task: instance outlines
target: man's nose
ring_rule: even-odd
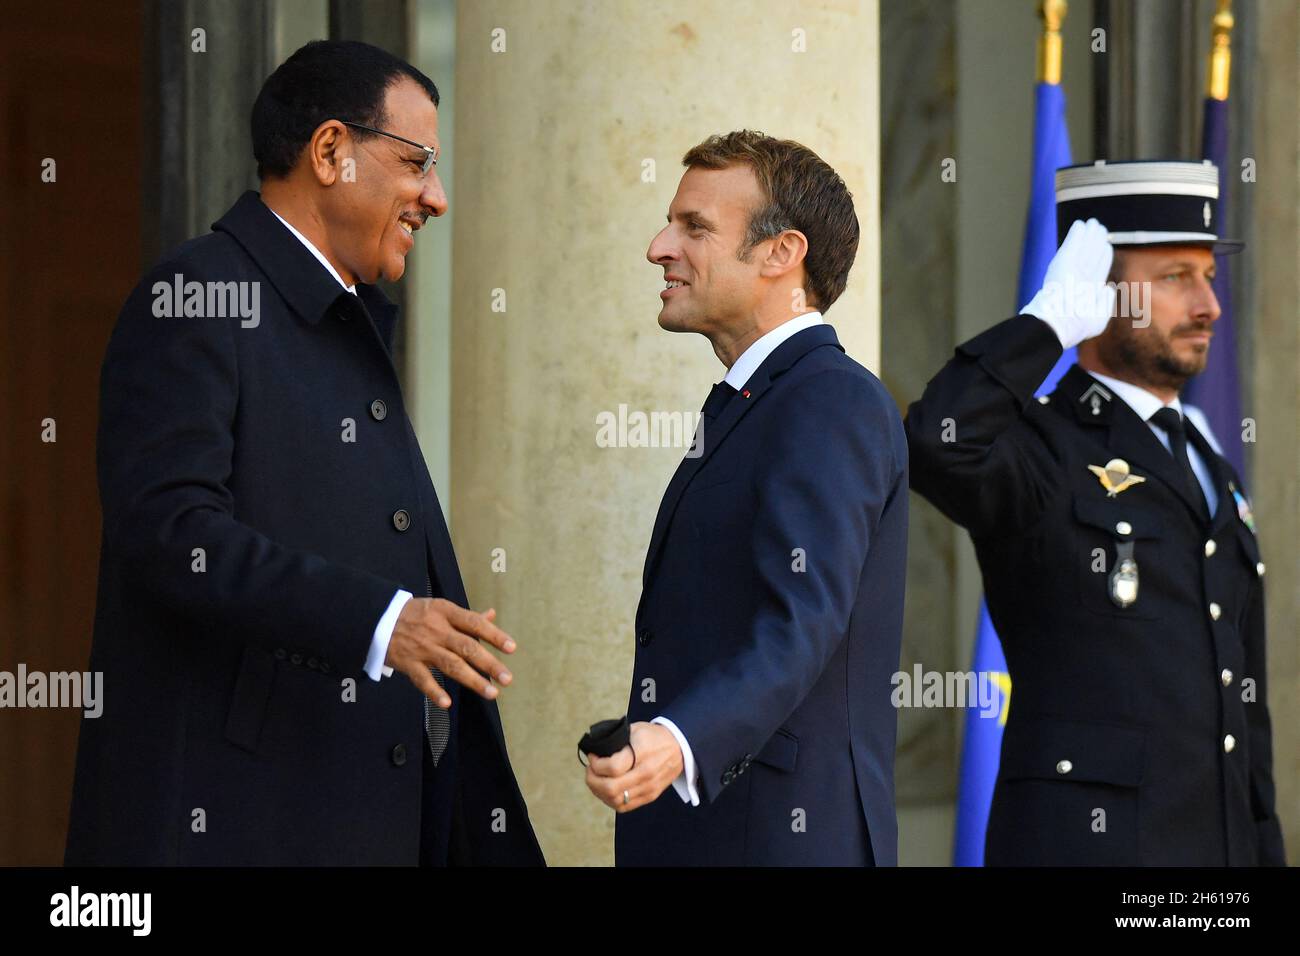
[[[647,250],[646,257],[651,264],[659,264],[676,259],[677,257],[667,238],[668,227],[664,227],[652,240]]]
[[[420,196],[420,203],[422,207],[429,211],[432,216],[436,217],[444,215],[448,208],[448,200],[435,166],[430,171],[424,182],[423,188]]]
[[[1211,323],[1217,321],[1221,314],[1221,308],[1213,288],[1212,282],[1209,278],[1202,277],[1198,287],[1197,297],[1194,306],[1194,316],[1200,319],[1207,319]]]

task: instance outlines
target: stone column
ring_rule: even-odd
[[[511,664],[517,678],[500,703],[513,761],[549,861],[560,864],[611,863],[614,814],[589,795],[574,751],[578,737],[595,720],[624,713],[629,688],[641,570],[657,506],[683,448],[598,448],[597,414],[628,410],[696,412],[723,370],[703,337],[666,334],[656,324],[662,275],[643,258],[681,178],[680,156],[709,134],[747,127],[805,142],[843,174],[857,202],[864,237],[848,290],[828,315],[850,354],[874,369],[879,355],[878,87],[877,3],[814,2],[756,10],[727,4],[658,3],[540,4],[512,0],[461,3],[456,14],[457,159],[452,342],[452,518],[458,554],[474,607],[496,606],[500,622],[521,644]]]

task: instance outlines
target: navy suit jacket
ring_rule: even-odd
[[[122,310],[103,361],[98,457],[103,533],[91,668],[104,674],[105,702],[100,718],[82,720],[66,858],[68,864],[415,864],[420,858],[422,815],[435,814],[445,835],[455,802],[422,785],[422,695],[402,673],[374,683],[361,671],[377,623],[399,586],[423,597],[428,574],[435,593],[463,606],[467,600],[440,506],[406,411],[390,351],[397,310],[376,287],[361,284],[349,295],[250,191],[205,235],[182,245],[141,280]],[[509,764],[497,706],[450,683],[453,739],[434,779],[459,791],[465,849],[458,863],[542,863],[542,857]],[[261,312],[255,325],[238,317],[158,317],[153,283],[171,285],[178,274],[187,282],[257,283]]]
[[[775,350],[700,435],[700,455],[684,459],[667,490],[654,525],[636,620],[636,653],[628,719],[638,722],[665,715],[685,734],[698,765],[701,805],[690,807],[670,787],[653,803],[616,817],[616,860],[619,865],[893,865],[898,860],[893,775],[897,717],[889,698],[900,655],[908,504],[907,451],[900,413],[879,380],[845,354],[829,324],[799,331]]]

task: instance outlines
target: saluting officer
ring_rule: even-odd
[[[1220,308],[1211,287],[1216,252],[1236,252],[1242,245],[1217,236],[1218,171],[1209,163],[1148,161],[1096,164],[1059,170],[1056,179],[1058,235],[1073,221],[1036,297],[1017,315],[960,345],[906,416],[914,488],[970,533],[977,551],[989,610],[1003,645],[1013,688],[986,842],[988,865],[1282,865],[1285,856],[1274,800],[1265,673],[1264,567],[1246,490],[1198,411],[1180,403],[1178,392],[1204,366]],[[1065,349],[1077,345],[1077,361],[1049,396],[1033,396]]]

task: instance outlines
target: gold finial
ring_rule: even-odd
[[[1209,58],[1207,74],[1207,96],[1220,101],[1228,99],[1231,55],[1231,36],[1234,20],[1231,10],[1231,0],[1218,0],[1216,13],[1213,18],[1213,43]]]
[[[1060,29],[1067,12],[1067,0],[1042,0],[1039,9],[1039,16],[1043,23],[1043,30],[1038,43],[1037,81],[1059,86],[1061,78],[1062,44]]]

